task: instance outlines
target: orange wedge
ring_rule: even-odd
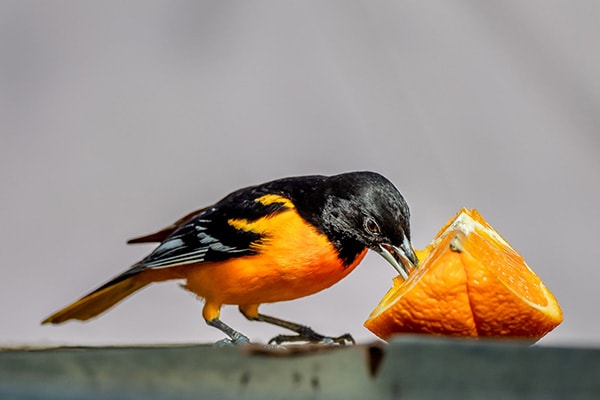
[[[507,337],[539,339],[562,322],[562,312],[555,298],[522,258],[483,218],[477,211],[463,208],[440,231],[434,239],[423,251],[417,252],[420,263],[405,282],[400,276],[395,278],[393,286],[373,311],[365,323],[367,328],[383,340],[397,333],[419,333],[439,335],[478,337]]]

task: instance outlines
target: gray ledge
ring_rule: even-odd
[[[343,347],[297,346],[282,350],[271,350],[259,345],[252,345],[235,348],[218,348],[211,345],[200,345],[97,347],[70,347],[39,349],[5,349],[0,352],[0,399],[196,399],[309,399],[487,399],[600,399],[600,349],[542,347],[507,341],[443,339],[426,337],[404,336],[391,341],[388,345],[378,344]]]

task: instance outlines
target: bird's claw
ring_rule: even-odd
[[[215,342],[214,346],[219,348],[230,347],[241,345],[249,344],[250,342],[249,338],[243,335],[241,335],[234,338],[225,338]]]
[[[225,338],[224,339],[218,340],[218,341],[214,343],[214,346],[218,348],[232,347],[235,346],[235,345],[231,339]]]

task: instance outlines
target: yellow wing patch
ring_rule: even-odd
[[[275,203],[281,203],[286,207],[291,209],[295,208],[295,207],[291,200],[288,199],[282,196],[274,194],[266,194],[256,199],[256,201],[257,201],[264,205],[269,205]]]
[[[269,228],[272,228],[268,221],[272,216],[267,215],[256,220],[238,219],[233,218],[228,220],[228,224],[237,229],[254,232],[258,234],[265,234]],[[254,200],[264,205],[268,205],[276,203],[280,203],[290,210],[295,210],[295,207],[291,200],[279,195],[273,194],[266,194]]]

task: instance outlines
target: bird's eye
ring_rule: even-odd
[[[381,232],[380,228],[376,221],[372,218],[370,217],[366,217],[364,221],[364,226],[365,230],[371,234],[375,235],[379,235]]]

